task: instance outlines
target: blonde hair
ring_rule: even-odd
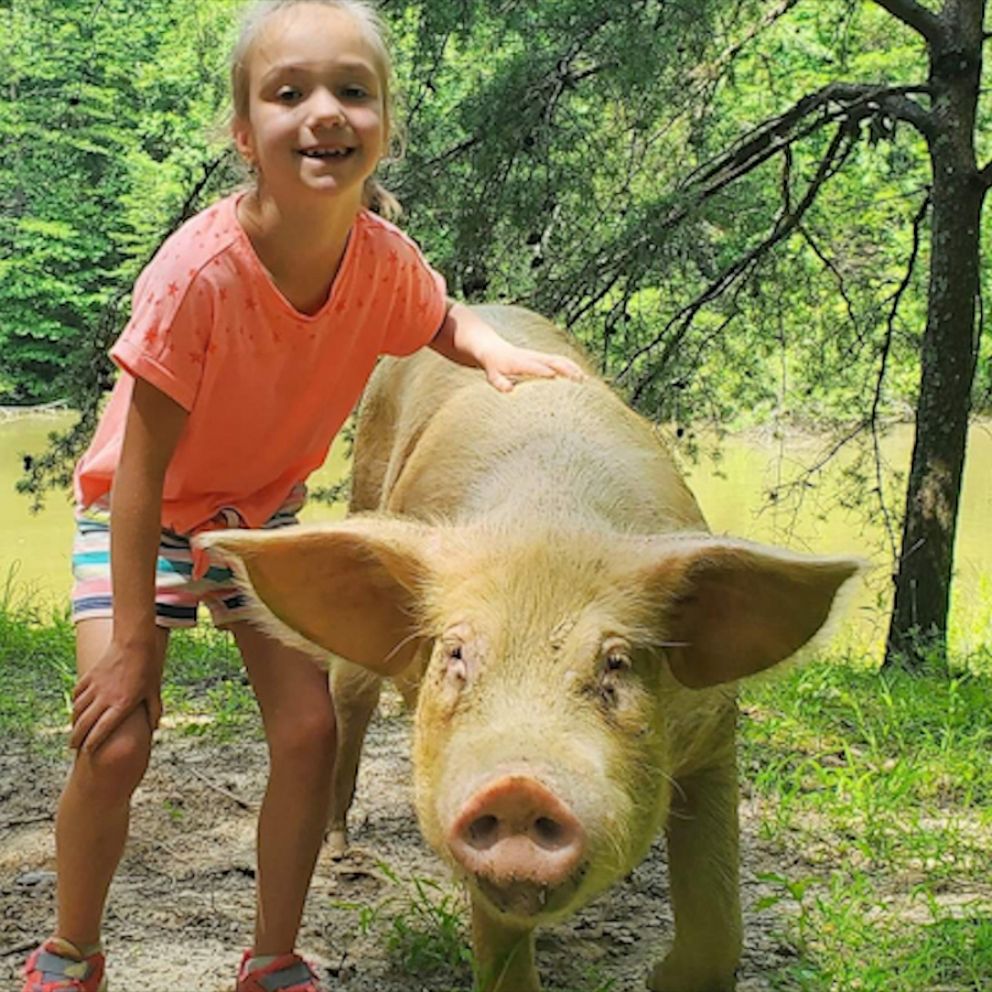
[[[249,62],[252,49],[264,24],[276,13],[298,6],[311,5],[328,7],[351,15],[362,27],[372,48],[382,88],[385,145],[391,158],[396,159],[403,153],[401,135],[395,120],[392,78],[392,62],[387,43],[387,29],[375,6],[367,0],[253,0],[243,10],[238,38],[231,52],[230,72],[233,119],[248,120],[250,87]],[[389,220],[397,220],[403,209],[396,197],[385,188],[374,173],[366,179],[363,191],[363,204]]]

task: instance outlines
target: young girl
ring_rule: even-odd
[[[234,143],[258,180],[250,192],[232,195],[192,219],[169,239],[136,283],[131,320],[110,353],[123,372],[75,478],[78,530],[74,558],[78,680],[74,696],[71,744],[78,752],[57,813],[58,924],[55,934],[29,958],[24,992],[95,992],[106,988],[100,932],[104,903],[127,837],[130,797],[143,776],[161,711],[160,686],[169,628],[193,625],[200,600],[235,638],[260,706],[271,763],[258,825],[257,914],[253,947],[242,956],[237,992],[319,992],[317,977],[294,951],[303,906],[324,831],[335,745],[334,713],[325,674],[306,657],[245,623],[246,607],[225,567],[191,551],[190,536],[208,527],[293,525],[304,498],[306,477],[319,466],[381,354],[406,355],[426,345],[455,361],[481,367],[495,388],[509,390],[516,376],[582,375],[568,359],[514,348],[463,306],[446,300],[444,283],[406,235],[367,208],[392,202],[372,176],[390,140],[390,63],[376,15],[363,0],[270,0],[251,7],[232,58]]]

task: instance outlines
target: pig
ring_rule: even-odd
[[[741,952],[735,683],[790,657],[822,628],[860,563],[854,558],[806,556],[709,533],[702,514],[655,429],[623,403],[561,330],[534,314],[516,307],[486,306],[478,312],[512,342],[573,356],[589,372],[586,380],[526,380],[505,395],[492,389],[477,371],[458,367],[428,351],[380,364],[369,384],[358,416],[350,519],[271,532],[229,531],[205,535],[201,542],[228,561],[259,603],[257,620],[265,629],[329,662],[340,727],[329,844],[343,850],[362,740],[384,676],[417,704],[414,723],[414,800],[424,838],[467,881],[478,986],[488,992],[539,992],[533,937],[535,927],[564,918],[637,866],[660,830],[666,833],[675,937],[647,978],[653,992],[731,992]]]

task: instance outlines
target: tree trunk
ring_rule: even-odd
[[[916,413],[916,430],[885,662],[917,670],[930,663],[946,666],[948,611],[954,545],[977,352],[976,303],[979,291],[980,223],[985,187],[976,162],[975,125],[982,55],[982,20],[986,0],[948,0],[940,17],[942,28],[938,37],[929,39],[934,130],[929,140],[933,174],[931,260],[927,324],[923,338],[921,383]]]

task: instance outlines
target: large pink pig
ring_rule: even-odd
[[[323,658],[348,659],[332,665],[340,728],[332,843],[342,847],[362,739],[383,675],[395,676],[408,695],[419,684],[415,729],[415,799],[424,836],[467,880],[471,894],[473,943],[481,987],[489,992],[538,991],[533,928],[569,914],[640,862],[659,829],[666,831],[675,932],[671,947],[648,978],[654,992],[726,992],[733,989],[741,949],[734,682],[786,659],[814,636],[828,618],[840,587],[858,571],[857,560],[803,556],[709,534],[699,509],[655,431],[594,375],[579,383],[562,379],[521,382],[509,396],[493,391],[480,376],[425,351],[408,360],[383,362],[369,386],[359,420],[350,521],[276,532],[220,532],[204,540],[229,558],[264,605],[258,622]],[[573,351],[563,334],[524,309],[494,307],[481,310],[507,337],[547,350]]]

